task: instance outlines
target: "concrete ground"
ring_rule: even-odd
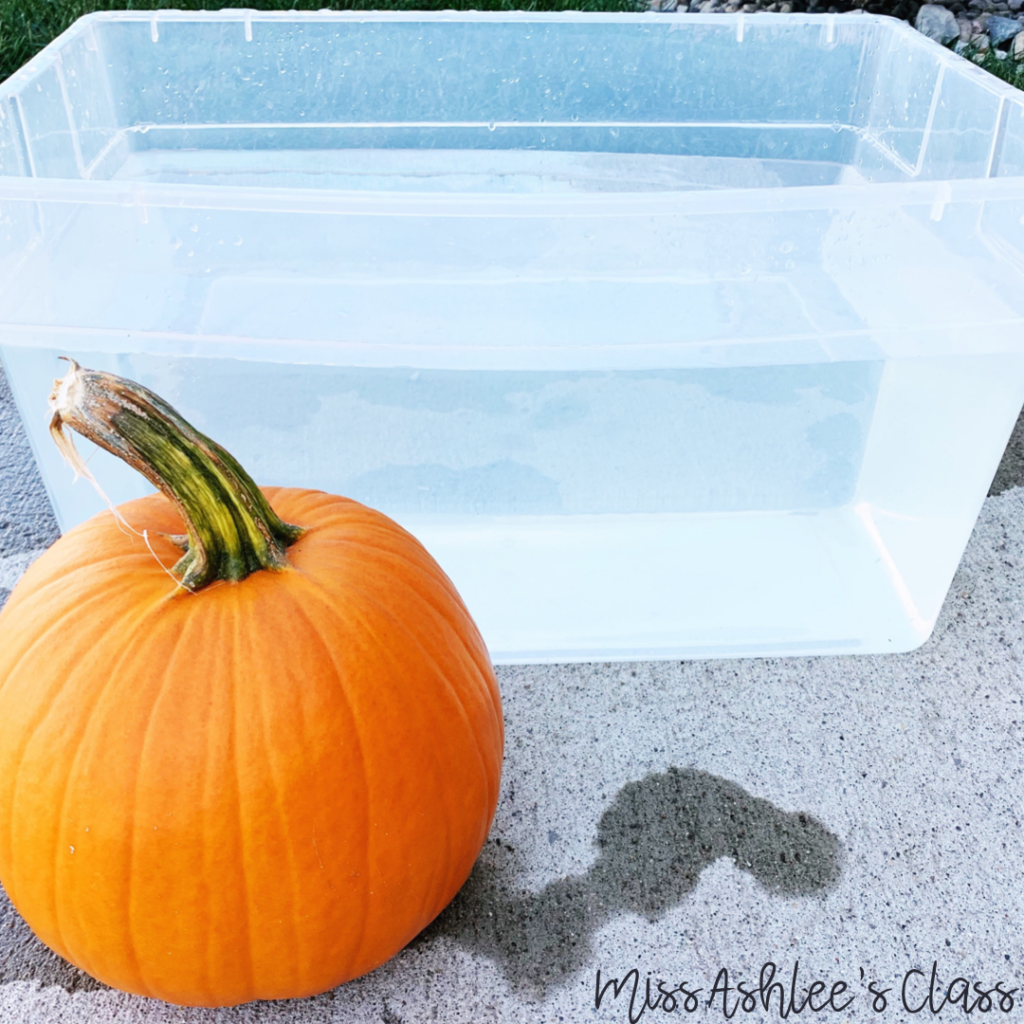
[[[1018,426],[933,635],[918,652],[897,656],[503,668],[499,672],[507,725],[507,750],[501,799],[490,839],[470,881],[442,917],[402,953],[371,975],[311,1000],[252,1004],[221,1011],[178,1008],[108,990],[60,960],[37,941],[0,892],[0,1022],[380,1022],[575,1022],[678,1018],[776,1020],[783,1016],[765,964],[772,962],[786,989],[785,1015],[799,1013],[811,982],[822,981],[804,1015],[838,1021],[957,1019],[967,1010],[1000,1019],[1024,1017],[1024,767],[1024,487],[1024,429]],[[0,588],[11,588],[34,554],[57,533],[5,385],[0,381]],[[625,983],[595,1006],[596,974]],[[736,982],[755,988],[762,977],[769,994],[738,1002]],[[796,1007],[788,1006],[793,970],[797,970]],[[934,962],[937,980],[933,1002],[926,1002]],[[938,1008],[951,981],[950,1003]]]

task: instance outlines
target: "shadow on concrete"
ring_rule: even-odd
[[[840,876],[840,843],[836,836],[808,814],[783,812],[767,801],[754,797],[732,782],[701,771],[673,767],[624,786],[599,821],[596,841],[601,853],[588,873],[552,882],[538,893],[515,893],[505,883],[516,866],[515,851],[499,841],[491,841],[466,884],[441,916],[415,940],[416,944],[447,935],[467,950],[495,960],[513,987],[540,997],[589,961],[591,935],[617,915],[636,914],[655,922],[694,890],[702,870],[723,856],[731,859],[771,893],[806,896],[825,893]]]
[[[810,815],[784,812],[729,781],[699,770],[672,768],[624,786],[599,821],[597,831],[598,858],[587,873],[554,881],[538,893],[516,893],[508,886],[519,865],[514,849],[498,840],[489,842],[473,873],[453,902],[413,943],[420,944],[445,935],[469,951],[495,961],[516,990],[540,997],[589,962],[591,935],[615,916],[634,913],[654,922],[682,901],[695,887],[702,870],[721,857],[729,857],[769,892],[801,896],[820,894],[832,887],[840,875],[840,845],[838,839]],[[61,959],[37,939],[0,889],[0,983],[32,979],[46,986],[58,985],[69,992],[97,990],[107,987]]]

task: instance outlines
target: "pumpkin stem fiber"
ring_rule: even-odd
[[[76,469],[82,463],[62,428],[66,425],[135,468],[168,497],[180,513],[187,529],[184,546],[185,553],[172,569],[185,588],[193,592],[217,580],[238,581],[261,569],[282,570],[288,565],[286,549],[304,533],[303,528],[284,523],[271,508],[263,493],[229,452],[193,428],[163,399],[139,384],[113,374],[86,369],[70,358],[71,369],[63,379],[55,381],[49,404],[53,414],[49,430],[61,451]]]

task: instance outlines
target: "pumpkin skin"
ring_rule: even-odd
[[[452,584],[418,542],[386,517],[350,500],[314,491],[266,488],[262,490],[279,516],[307,530],[288,550],[289,568],[184,593],[166,571],[182,554],[164,534],[182,533],[180,514],[160,493],[119,508],[133,528],[147,530],[152,551],[105,512],[66,534],[27,571],[0,615],[0,878],[15,906],[45,944],[89,974],[119,989],[186,1005],[216,1006],[315,994],[370,971],[396,953],[436,916],[462,886],[484,842],[497,803],[503,747],[500,696],[484,643]]]

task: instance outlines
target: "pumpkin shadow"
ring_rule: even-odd
[[[515,852],[497,839],[490,842],[466,884],[445,911],[417,938],[416,944],[444,935],[469,951],[485,956],[497,963],[514,989],[541,997],[589,962],[591,935],[615,917],[633,913],[654,922],[681,903],[695,887],[702,871],[721,857],[729,857],[769,892],[793,896],[821,895],[834,886],[840,875],[840,841],[811,815],[785,812],[725,779],[701,771],[672,767],[623,786],[599,821],[596,842],[600,852],[594,865],[584,874],[553,881],[538,893],[512,892],[505,880],[515,872]]]
[[[833,887],[840,875],[840,840],[809,814],[784,812],[727,780],[698,770],[673,768],[624,785],[599,820],[596,839],[598,858],[585,874],[558,879],[536,893],[514,891],[508,883],[519,867],[517,852],[499,839],[490,840],[469,879],[446,910],[413,942],[414,946],[444,935],[469,951],[495,961],[515,991],[540,998],[587,964],[591,956],[590,937],[614,917],[633,913],[654,922],[678,905],[693,891],[703,870],[721,857],[729,857],[769,892],[793,896],[821,895]],[[75,992],[108,988],[54,954],[33,934],[0,887],[0,981],[29,980]]]

